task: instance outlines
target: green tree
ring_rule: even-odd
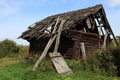
[[[0,42],[0,57],[10,56],[11,55],[15,54],[19,52],[19,48],[15,42],[11,40],[7,39],[6,39]]]

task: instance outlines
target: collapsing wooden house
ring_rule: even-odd
[[[40,54],[42,53],[49,39],[52,35],[51,34],[57,21],[58,16],[60,19],[61,20],[65,20],[65,22],[63,25],[60,41],[60,44],[58,50],[64,57],[78,59],[82,57],[84,57],[90,54],[95,53],[100,50],[103,49],[109,49],[109,45],[112,39],[112,38],[116,40],[112,30],[108,22],[104,9],[102,5],[95,5],[97,6],[90,7],[85,9],[68,12],[51,16],[48,17],[40,21],[35,23],[32,25],[27,28],[29,28],[27,31],[23,32],[21,36],[18,38],[22,38],[30,42],[30,45],[29,54],[32,55],[39,53]],[[48,52],[53,52],[55,44],[55,41],[50,48]],[[57,25],[58,28],[60,24],[60,21]],[[116,42],[117,44],[117,41]]]

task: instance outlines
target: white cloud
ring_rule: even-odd
[[[10,0],[0,0],[0,15],[4,15],[13,14],[19,12],[21,8],[22,4],[22,3],[17,1],[17,0],[16,1],[14,0],[8,1]]]
[[[109,0],[109,3],[111,7],[113,7],[120,6],[120,0]]]

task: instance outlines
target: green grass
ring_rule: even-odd
[[[0,80],[22,80],[23,73],[25,73],[25,69],[27,68],[25,68],[19,64],[11,64],[4,66],[0,67]]]
[[[4,66],[10,64],[12,64],[20,62],[21,61],[17,58],[9,58],[5,57],[7,58],[0,58],[0,66]]]
[[[0,62],[3,62],[14,61],[18,59],[14,58],[10,58],[6,57],[4,58],[0,58]]]
[[[30,70],[32,69],[32,66],[27,64],[26,62],[19,62],[12,64],[7,64],[3,66],[0,66],[0,80],[120,80],[119,78],[115,77],[105,76],[98,74],[92,72],[88,70],[84,70],[80,69],[82,67],[79,67],[80,65],[81,64],[77,65],[77,66],[73,64],[74,61],[69,64],[69,67],[70,65],[73,71],[73,74],[65,75],[59,75],[52,66],[52,64],[48,61],[46,61],[45,64],[41,65],[43,66],[41,67],[35,71]],[[6,62],[7,60],[11,61],[9,60],[17,61],[14,59],[0,59],[0,61],[2,61]],[[76,64],[78,62],[74,63]]]

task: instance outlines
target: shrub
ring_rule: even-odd
[[[115,58],[112,56],[112,52],[108,51],[101,51],[97,53],[89,57],[89,55],[86,60],[81,62],[83,64],[80,64],[84,66],[82,66],[84,70],[91,71],[95,73],[104,75],[115,76],[117,72],[116,68],[115,68],[113,60]]]
[[[19,52],[19,47],[17,47],[17,45],[14,41],[7,39],[6,39],[0,42],[0,57],[10,56],[15,54]]]
[[[116,67],[118,72],[118,76],[120,76],[120,45],[116,47],[111,49],[112,55],[114,57],[113,62]]]
[[[103,51],[99,53],[98,58],[98,59],[100,62],[99,66],[101,71],[106,73],[107,75],[111,75],[115,76],[117,72],[117,70],[116,70],[113,60],[114,62],[114,56],[113,56],[111,51]]]
[[[18,45],[19,49],[19,54],[17,55],[21,58],[25,58],[24,57],[28,56],[29,46],[22,45]]]

